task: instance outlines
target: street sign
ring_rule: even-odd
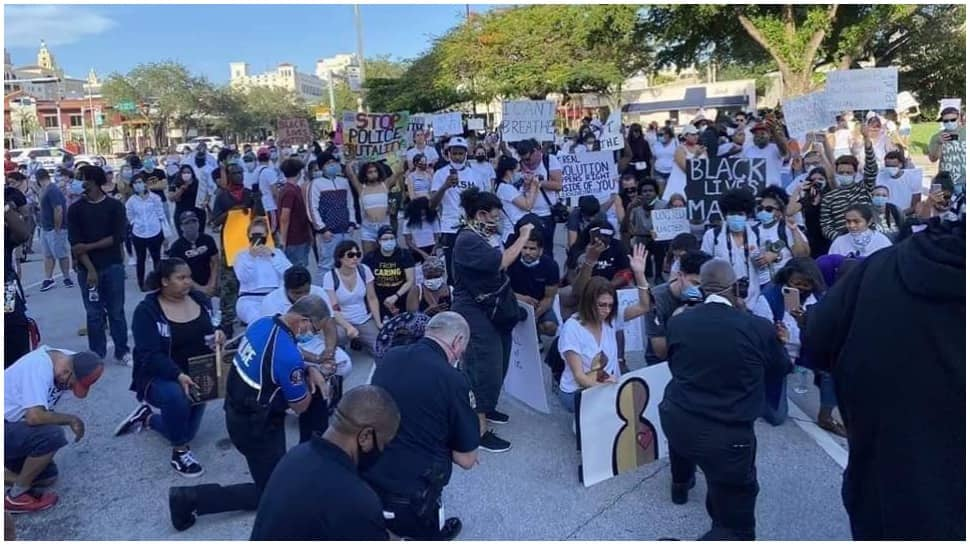
[[[136,111],[136,104],[132,101],[122,101],[115,105],[115,109],[123,112],[130,113]]]
[[[94,122],[95,126],[101,126],[104,122],[104,118],[103,113],[100,107],[94,109]]]
[[[316,121],[321,122],[331,121],[330,108],[323,106],[317,106],[314,110]]]
[[[354,92],[360,92],[361,88],[361,77],[360,68],[356,66],[348,66],[346,69],[346,73],[350,90]]]

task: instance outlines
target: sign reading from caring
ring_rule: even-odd
[[[277,126],[276,143],[281,146],[302,145],[313,139],[307,118],[288,118],[278,120]]]
[[[364,160],[372,160],[386,159],[390,162],[395,161],[399,153],[405,149],[408,144],[409,113],[405,111],[393,113],[386,113],[344,112],[343,117],[344,145],[353,150],[358,158]]]
[[[892,110],[896,108],[898,88],[898,67],[893,67],[846,70],[834,70],[827,74],[826,86],[827,108],[829,112],[842,112],[852,110]]]
[[[713,219],[723,219],[717,200],[727,191],[737,188],[749,189],[755,195],[766,187],[766,160],[762,158],[747,159],[722,157],[710,162],[708,158],[692,159],[688,161],[685,195],[688,202],[688,219],[693,224],[711,223]]]
[[[543,364],[540,356],[537,331],[533,306],[520,302],[518,304],[527,312],[527,318],[516,325],[511,334],[511,345],[509,366],[503,387],[506,393],[538,411],[546,414],[550,412],[543,372]]]
[[[502,102],[502,121],[499,127],[499,131],[504,141],[513,142],[534,139],[541,142],[554,140],[555,132],[554,128],[555,106],[554,101],[536,100]]]
[[[559,156],[562,164],[563,186],[561,193],[561,198],[579,197],[587,195],[607,195],[616,192],[616,186],[617,170],[613,158],[613,153],[609,151],[598,151],[594,152],[581,152]]]
[[[666,241],[671,240],[681,233],[690,233],[690,227],[687,215],[687,208],[671,208],[667,209],[655,209],[651,211],[651,217],[653,228],[657,236],[656,241]]]

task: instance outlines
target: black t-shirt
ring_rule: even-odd
[[[187,210],[194,209],[199,188],[199,181],[197,180],[187,186],[180,199],[176,202],[175,207],[179,212]],[[174,186],[176,188],[187,183],[181,180],[181,174],[177,173]]]
[[[212,236],[202,233],[194,244],[181,237],[172,244],[168,252],[168,256],[181,258],[187,262],[192,273],[192,279],[198,285],[203,286],[208,284],[211,274],[211,257],[219,254],[215,241]]]
[[[374,277],[374,286],[378,299],[382,303],[384,299],[396,293],[406,281],[405,271],[409,268],[413,269],[415,265],[413,257],[409,251],[397,249],[390,256],[386,256],[378,249],[366,255],[362,262],[372,270]]]
[[[109,247],[89,251],[88,255],[96,270],[100,271],[111,265],[122,264],[122,245],[126,236],[128,223],[124,206],[118,200],[107,197],[97,203],[91,203],[84,196],[68,208],[68,237],[71,246],[80,243],[93,243],[109,236],[114,237]],[[79,259],[76,264],[81,267]]]
[[[504,281],[504,276],[501,270],[502,251],[497,248],[491,246],[486,239],[471,229],[461,229],[456,238],[452,261],[455,278],[455,298],[474,296],[485,293],[493,293],[501,287]]]
[[[212,212],[212,217],[217,218],[235,207],[246,206],[253,204],[251,197],[251,192],[243,187],[241,199],[236,199],[228,190],[220,188],[217,192],[213,203]]]
[[[598,276],[612,281],[617,272],[630,269],[630,265],[627,252],[622,242],[616,239],[612,239],[609,246],[602,253],[592,271],[592,276]],[[586,256],[580,255],[580,261],[584,260]]]
[[[386,448],[376,465],[364,475],[368,482],[380,492],[391,492],[398,495],[406,495],[421,490],[428,485],[428,475],[437,475],[441,480],[438,486],[444,486],[450,479],[452,468],[452,451],[471,452],[479,446],[479,425],[469,384],[465,375],[450,365],[443,349],[434,341],[423,338],[412,344],[393,348],[385,354],[375,370],[371,383],[387,390],[398,406],[401,416],[400,427],[396,436]]]
[[[359,475],[351,458],[341,448],[318,436],[291,449],[276,466],[261,497],[250,540],[335,540],[376,541],[389,539],[382,513],[383,507],[379,498]]]
[[[520,258],[507,268],[507,272],[510,279],[512,289],[514,293],[531,297],[538,301],[542,299],[548,286],[558,286],[560,278],[558,265],[553,259],[546,255],[541,255],[538,265],[529,268],[523,264]]]
[[[4,319],[6,324],[21,326],[26,324],[26,309],[25,300],[20,281],[17,276],[13,253],[16,246],[13,242],[8,226],[4,225],[5,246],[4,251],[4,268],[5,272],[4,295]],[[27,201],[23,193],[15,188],[7,186],[5,190],[5,204],[15,208],[19,208],[26,205]]]
[[[214,329],[212,322],[205,308],[201,308],[199,316],[192,320],[184,323],[169,321],[171,340],[170,357],[184,374],[189,372],[188,360],[193,357],[199,356],[211,353],[204,338],[213,333]]]

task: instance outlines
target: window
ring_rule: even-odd
[[[56,128],[59,126],[56,114],[47,114],[43,116],[44,118],[44,128]]]
[[[78,114],[70,114],[70,127],[82,127],[83,123],[83,119],[82,115]]]

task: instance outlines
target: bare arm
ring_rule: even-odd
[[[53,220],[54,230],[57,231],[61,230],[63,223],[64,210],[62,206],[55,206],[53,213]]]
[[[464,453],[456,451],[452,451],[452,458],[453,462],[463,469],[468,470],[472,469],[478,462],[477,454],[477,450],[472,450],[474,451]]]
[[[377,326],[379,330],[382,326],[379,302],[374,288],[373,281],[367,283],[366,290],[366,299],[368,307]]]
[[[588,388],[599,385],[596,381],[591,379],[586,376],[586,373],[583,369],[581,357],[575,352],[570,350],[565,353],[565,359],[567,364],[570,368],[574,376],[576,382],[582,390]]]

